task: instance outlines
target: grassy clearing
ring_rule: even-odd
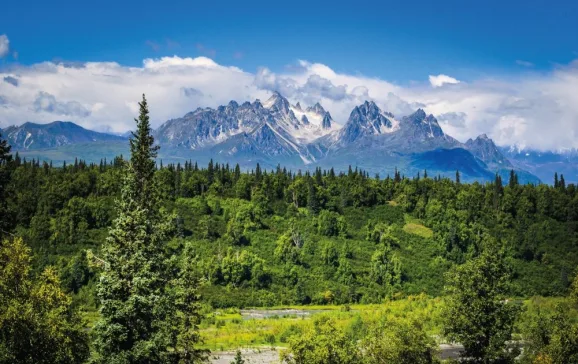
[[[240,313],[222,312],[217,311],[208,317],[201,325],[201,334],[205,342],[205,347],[211,350],[218,351],[234,349],[242,347],[285,347],[290,336],[297,335],[309,329],[313,324],[313,318],[321,315],[328,316],[335,320],[338,327],[353,334],[359,334],[370,322],[395,317],[418,317],[424,324],[427,331],[432,335],[439,335],[440,321],[440,315],[442,304],[441,298],[430,298],[424,295],[412,296],[405,299],[378,304],[342,306],[286,306],[266,309],[287,309],[304,310],[312,313],[308,316],[284,315],[258,319],[244,319]]]
[[[233,350],[239,348],[280,348],[287,347],[289,338],[294,335],[298,335],[312,328],[314,317],[327,316],[335,320],[337,326],[350,335],[363,335],[368,325],[377,321],[398,318],[416,318],[422,322],[426,331],[437,339],[439,343],[445,343],[441,337],[441,315],[443,307],[443,298],[432,298],[425,295],[417,295],[403,299],[376,304],[341,306],[332,305],[322,306],[283,306],[266,308],[262,311],[288,309],[308,311],[312,313],[308,316],[280,315],[259,319],[244,319],[239,309],[228,309],[211,313],[200,326],[205,348],[215,351]],[[534,313],[539,310],[545,313],[553,311],[556,305],[564,301],[564,298],[556,297],[552,298],[534,297],[523,301],[524,313],[520,318],[519,326],[523,325],[529,314]],[[576,316],[578,320],[578,310]]]
[[[433,235],[433,231],[423,225],[415,223],[408,223],[404,225],[403,230],[408,233],[410,234],[414,234],[424,238],[431,238]]]
[[[423,238],[433,238],[433,231],[429,228],[423,225],[419,219],[414,218],[409,215],[405,215],[405,224],[402,229],[409,234],[413,234],[419,236]]]

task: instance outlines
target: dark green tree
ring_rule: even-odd
[[[10,163],[12,159],[10,152],[11,147],[6,140],[2,139],[2,135],[0,132],[0,237],[4,235],[7,230],[9,230],[9,221],[7,205],[7,190],[10,179],[11,173]]]
[[[507,350],[506,344],[511,338],[514,324],[519,313],[519,307],[507,301],[506,296],[508,291],[510,275],[510,270],[506,261],[504,251],[492,238],[486,238],[483,244],[483,251],[479,256],[458,267],[447,276],[446,292],[448,296],[444,315],[445,319],[443,329],[446,337],[456,342],[463,344],[465,349],[464,358],[471,361],[482,363],[511,362],[519,353],[515,350]]]
[[[139,105],[140,109],[139,114],[139,118],[135,120],[137,127],[137,131],[133,132],[130,141],[131,158],[130,160],[132,177],[135,191],[134,197],[139,204],[145,208],[151,209],[158,201],[158,192],[155,184],[154,175],[156,168],[156,164],[155,160],[158,154],[159,146],[154,144],[154,138],[151,130],[148,106],[144,93],[143,98]]]
[[[180,328],[172,325],[176,314],[192,315],[183,311],[175,294],[180,291],[174,289],[173,278],[175,272],[170,270],[165,247],[165,243],[173,227],[172,220],[160,207],[158,188],[155,183],[154,175],[157,150],[151,132],[146,101],[143,94],[137,128],[130,143],[132,153],[130,162],[125,165],[121,197],[117,204],[117,217],[114,221],[102,251],[103,268],[97,290],[97,294],[101,304],[100,319],[94,327],[96,356],[95,361],[101,363],[177,363],[184,353],[179,346]]]
[[[190,246],[187,246],[181,258],[179,275],[175,283],[175,290],[174,294],[176,307],[175,315],[171,315],[173,319],[172,326],[178,329],[174,331],[177,336],[173,338],[180,353],[180,359],[179,363],[188,364],[203,362],[207,361],[209,351],[197,348],[198,344],[202,342],[199,332],[199,325],[201,321],[200,306],[200,296],[197,289],[199,285],[199,279],[197,269],[197,258]]]

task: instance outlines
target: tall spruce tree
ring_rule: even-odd
[[[103,249],[104,264],[97,291],[101,306],[101,317],[94,329],[95,335],[94,347],[97,355],[96,363],[177,363],[184,354],[178,347],[179,328],[173,326],[173,317],[180,309],[176,295],[174,272],[170,269],[164,244],[172,229],[172,220],[160,207],[159,193],[154,178],[157,151],[151,131],[146,100],[143,94],[143,100],[140,104],[140,115],[137,121],[137,130],[130,141],[131,159],[125,166],[121,196],[117,206],[117,217],[114,221]]]
[[[4,235],[6,230],[9,230],[9,222],[7,205],[6,192],[10,179],[11,174],[10,167],[10,163],[12,159],[10,152],[11,147],[6,140],[2,139],[2,135],[0,132],[0,237]]]

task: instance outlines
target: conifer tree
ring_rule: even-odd
[[[10,152],[11,147],[6,140],[2,139],[2,135],[0,132],[0,237],[5,233],[2,231],[8,230],[8,214],[6,200],[6,191],[10,178],[11,173],[10,170],[10,163],[12,159]]]
[[[174,340],[179,350],[180,363],[188,364],[204,362],[208,359],[208,350],[198,349],[194,346],[201,341],[198,328],[201,320],[200,309],[200,297],[197,290],[199,283],[199,279],[195,267],[197,260],[190,246],[187,246],[183,255],[178,277],[175,283],[175,294],[176,314],[172,315],[173,321],[172,326],[176,327]]]
[[[164,244],[172,229],[172,221],[160,207],[158,190],[154,177],[157,151],[151,131],[146,100],[143,95],[137,127],[130,142],[131,156],[130,162],[125,165],[121,197],[117,204],[117,215],[103,249],[104,270],[101,275],[97,291],[101,306],[100,311],[101,317],[94,328],[95,335],[96,363],[176,363],[185,353],[178,347],[179,329],[172,326],[173,318],[182,308],[175,297],[174,280],[170,272]]]

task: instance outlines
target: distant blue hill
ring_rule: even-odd
[[[7,139],[14,151],[27,150],[34,150],[61,147],[67,145],[83,143],[123,141],[128,140],[125,137],[102,133],[86,129],[72,122],[64,121],[55,121],[47,124],[40,124],[28,122],[18,126],[11,126],[2,130],[3,138]]]
[[[421,153],[414,155],[410,165],[421,170],[454,172],[457,171],[470,177],[485,180],[492,180],[496,174],[488,170],[486,164],[477,159],[467,150],[460,148],[453,149],[438,149]]]

